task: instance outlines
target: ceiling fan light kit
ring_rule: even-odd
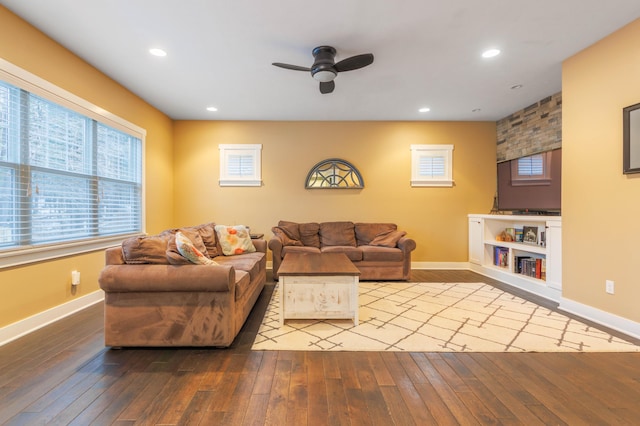
[[[332,93],[335,87],[334,80],[339,72],[344,72],[354,70],[365,67],[373,63],[374,57],[371,53],[354,56],[335,63],[336,49],[330,46],[319,46],[311,50],[315,61],[310,68],[282,63],[273,63],[274,66],[292,70],[310,72],[312,77],[320,83],[320,92],[323,94]]]

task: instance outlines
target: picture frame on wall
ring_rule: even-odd
[[[639,103],[623,108],[623,173],[625,174],[640,173],[640,103]]]

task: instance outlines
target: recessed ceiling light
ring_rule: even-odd
[[[429,112],[430,110],[430,108],[426,107],[422,107],[424,108],[420,108],[418,111],[422,113]]]
[[[493,48],[487,50],[482,53],[482,57],[485,58],[489,58],[494,57],[500,54],[500,50],[498,49]]]
[[[149,53],[155,56],[162,57],[166,56],[168,54],[163,49],[157,48],[151,48],[153,49],[149,49]]]
[[[516,90],[521,88],[524,86],[521,84],[517,84],[511,87],[512,90]]]
[[[218,111],[218,109],[216,107],[210,106],[206,108],[207,111],[214,112]]]

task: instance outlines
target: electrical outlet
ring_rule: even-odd
[[[76,286],[80,284],[80,272],[76,270],[75,270],[71,272],[71,282],[72,286]]]
[[[610,280],[606,280],[605,285],[605,289],[608,294],[614,294],[614,281]]]

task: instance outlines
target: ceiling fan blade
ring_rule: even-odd
[[[310,68],[294,65],[287,64],[281,63],[272,63],[272,65],[283,68],[293,70],[310,72],[311,70]]]
[[[343,60],[335,64],[334,67],[338,72],[341,72],[355,70],[370,65],[374,60],[373,54],[368,53],[354,56]]]
[[[335,87],[335,83],[332,79],[332,81],[324,82],[320,82],[319,87],[320,87],[320,91],[322,94],[326,94],[331,93],[334,91]]]

